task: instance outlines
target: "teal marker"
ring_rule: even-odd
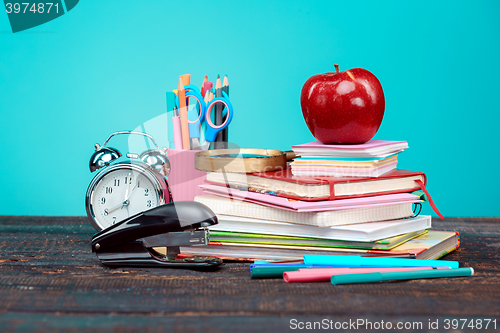
[[[304,255],[304,264],[310,267],[321,266],[344,267],[410,267],[433,266],[439,265],[440,266],[446,266],[452,268],[458,268],[459,265],[458,261],[445,261],[439,260],[439,261],[420,259],[391,258],[371,257],[363,257],[355,255]],[[432,262],[437,264],[429,264]]]
[[[172,92],[166,92],[167,115],[167,131],[169,146],[169,148],[175,148],[174,139],[173,127],[172,118],[174,116],[175,100],[175,94]]]
[[[251,271],[251,279],[274,278],[282,278],[284,272],[291,271],[297,271],[302,268],[306,268],[305,265],[288,265],[284,266],[278,265],[268,265],[268,267],[254,267]]]
[[[473,268],[469,267],[464,268],[450,269],[439,269],[415,271],[387,272],[351,274],[339,275],[334,275],[330,278],[333,285],[362,283],[372,283],[384,281],[397,280],[423,279],[428,278],[460,277],[472,276],[474,272]]]

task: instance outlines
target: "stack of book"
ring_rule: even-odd
[[[316,141],[291,147],[298,157],[291,164],[292,175],[301,176],[363,177],[377,177],[386,173],[396,168],[398,161],[398,154],[408,147],[407,141],[392,141],[372,140],[367,143],[356,145],[326,145]]]
[[[181,253],[188,255],[213,255],[232,260],[301,260],[304,254],[355,254],[360,255],[436,259],[460,246],[458,233],[431,231],[431,216],[418,216],[418,207],[429,197],[420,190],[425,190],[426,177],[425,173],[394,169],[378,177],[295,176],[290,168],[278,171],[249,174],[207,172],[206,184],[201,185],[204,195],[198,196],[194,200],[209,206],[218,217],[220,224],[210,227],[210,241],[209,246],[182,248]],[[354,144],[350,150],[360,150]],[[405,147],[406,142],[398,147]]]

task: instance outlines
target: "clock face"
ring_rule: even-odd
[[[106,228],[131,216],[144,211],[148,210],[161,204],[161,199],[152,181],[143,173],[134,169],[120,168],[107,172],[96,184],[92,192],[90,200],[94,218],[101,229]]]

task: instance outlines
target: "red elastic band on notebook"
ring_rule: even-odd
[[[415,180],[415,181],[419,186],[420,188],[426,195],[432,208],[439,217],[443,220],[446,218],[440,213],[435,204],[432,198],[426,189],[425,186],[421,180]]]
[[[326,178],[319,178],[316,180],[322,181],[326,181],[328,182],[330,191],[329,200],[335,200],[335,193],[334,188],[335,182],[333,180]]]

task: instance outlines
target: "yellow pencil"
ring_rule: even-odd
[[[179,108],[181,125],[182,141],[182,145],[184,150],[190,150],[190,142],[188,122],[185,93],[184,84],[181,76],[180,78],[179,76],[178,91]]]

